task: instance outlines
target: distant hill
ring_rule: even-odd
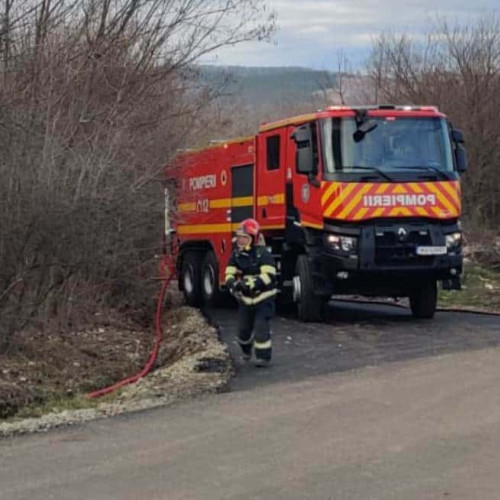
[[[251,67],[229,66],[200,66],[201,76],[208,82],[216,84],[225,78],[227,82],[226,93],[240,102],[244,105],[257,103],[262,104],[279,102],[292,100],[298,102],[310,100],[315,92],[319,91],[327,78],[334,78],[332,74],[327,72],[298,67]]]

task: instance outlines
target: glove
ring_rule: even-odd
[[[244,281],[240,280],[233,284],[233,292],[236,293],[240,293],[244,295],[250,295],[251,291],[249,287]]]
[[[231,294],[234,294],[235,290],[236,281],[233,277],[227,284],[228,289]]]

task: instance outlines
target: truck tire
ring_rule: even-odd
[[[299,255],[296,263],[294,280],[295,292],[295,300],[297,304],[297,315],[299,320],[305,322],[311,322],[320,321],[322,317],[323,302],[320,297],[316,296],[314,293],[313,283],[310,266],[306,255]]]
[[[181,269],[181,276],[183,293],[187,304],[194,307],[200,306],[203,302],[201,282],[201,255],[197,252],[190,251],[186,253],[183,259]]]
[[[219,284],[219,265],[213,252],[209,251],[204,256],[201,268],[201,286],[203,302],[207,305],[212,306],[218,305],[220,301],[221,295]]]
[[[430,319],[434,317],[437,305],[437,284],[435,280],[422,284],[420,288],[412,292],[409,297],[411,310],[414,317],[420,319]]]

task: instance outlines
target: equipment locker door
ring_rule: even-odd
[[[240,222],[247,218],[253,218],[254,216],[253,204],[254,194],[254,166],[250,163],[249,165],[237,166],[231,168],[232,187],[231,196],[230,220],[233,225]]]
[[[274,229],[284,228],[285,224],[285,181],[286,159],[286,129],[279,129],[259,134],[258,140],[257,159],[257,165],[256,218],[263,228]]]

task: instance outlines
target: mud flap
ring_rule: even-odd
[[[442,289],[445,290],[462,290],[461,282],[460,277],[453,277],[453,278],[442,280]]]

